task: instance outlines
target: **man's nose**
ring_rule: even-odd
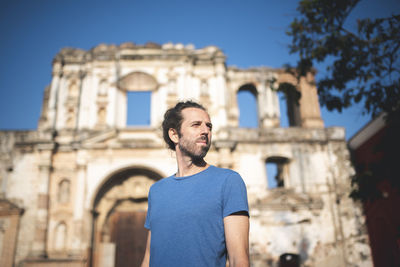
[[[209,128],[206,124],[202,124],[201,131],[202,134],[207,134],[207,136],[210,132],[210,129]]]

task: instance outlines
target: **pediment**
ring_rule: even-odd
[[[323,202],[320,197],[312,196],[305,194],[295,192],[291,189],[279,188],[271,189],[265,197],[259,200],[255,203],[255,207],[264,210],[278,210],[285,211],[289,210],[293,211],[298,210],[312,210],[316,209],[319,210],[323,208]]]
[[[9,200],[4,198],[0,198],[0,216],[15,215],[15,214],[20,215],[22,215],[24,211],[24,209],[19,207],[15,204],[13,203]]]

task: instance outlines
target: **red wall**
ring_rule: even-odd
[[[386,180],[382,180],[377,186],[382,193],[383,197],[375,200],[364,203],[364,209],[366,216],[367,224],[374,265],[376,267],[383,267],[400,266],[400,193]],[[366,170],[370,164],[378,161],[383,157],[383,152],[376,153],[374,147],[379,144],[384,136],[386,128],[383,128],[353,152],[353,156],[356,164],[362,166],[362,170]],[[400,163],[399,170],[400,172]]]

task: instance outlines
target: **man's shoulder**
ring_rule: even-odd
[[[243,179],[239,173],[231,169],[223,168],[214,166],[210,166],[213,167],[209,173],[210,180],[215,182],[219,181],[223,186],[225,186],[229,184],[235,184],[239,183],[239,184],[243,183],[244,185],[244,181]]]
[[[166,177],[161,179],[157,181],[153,184],[151,185],[150,190],[158,190],[156,189],[161,188],[166,185],[172,181],[172,176],[168,176],[170,177]]]
[[[218,167],[211,165],[213,166],[209,166],[212,167],[212,171],[215,173],[220,174],[218,175],[229,176],[239,176],[240,178],[240,174],[237,172],[231,169]]]

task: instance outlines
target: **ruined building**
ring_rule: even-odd
[[[360,209],[348,198],[349,178],[352,172],[345,141],[344,129],[340,127],[325,128],[321,118],[317,94],[311,75],[297,83],[295,78],[279,70],[265,67],[246,69],[226,66],[226,57],[220,49],[213,46],[197,49],[190,45],[149,43],[145,45],[125,43],[118,46],[101,44],[88,51],[71,48],[62,49],[54,58],[51,84],[45,89],[42,110],[37,130],[27,131],[0,131],[0,172],[1,186],[0,209],[0,266],[138,266],[145,248],[146,232],[143,227],[147,206],[147,195],[150,184],[177,171],[175,158],[163,142],[160,127],[164,112],[179,100],[192,99],[207,107],[214,125],[212,147],[206,160],[215,165],[234,169],[241,174],[247,186],[251,215],[250,248],[252,266],[277,266],[279,258],[298,259],[305,266],[370,266],[370,253]],[[149,125],[139,126],[127,126],[128,94],[143,91],[150,93]],[[258,128],[240,128],[237,95],[241,91],[251,91],[257,102]],[[293,84],[301,94],[300,101],[288,101],[290,127],[280,127],[281,116],[277,92],[271,88],[273,79],[278,84]],[[266,164],[276,166],[277,187],[268,184]],[[139,109],[136,115],[143,116]]]

